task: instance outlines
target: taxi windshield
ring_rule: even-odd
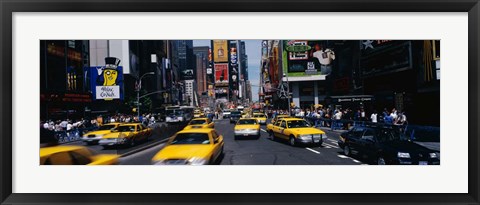
[[[240,125],[244,125],[251,124],[256,125],[257,123],[257,121],[253,119],[247,119],[243,120],[239,120],[238,123]]]
[[[305,120],[292,120],[294,121],[289,121],[287,122],[288,126],[288,128],[300,128],[309,127],[308,121],[307,123]]]
[[[172,145],[175,144],[210,144],[210,140],[209,139],[208,134],[204,133],[180,133],[182,134],[178,134],[171,143]]]
[[[263,114],[254,114],[254,117],[261,117],[262,118],[266,116]]]
[[[135,130],[135,126],[133,125],[129,125],[131,126],[120,126],[115,129],[116,131],[121,132],[134,132]]]
[[[110,130],[116,127],[114,126],[116,125],[105,125],[101,126],[97,129],[100,130]]]
[[[188,124],[193,125],[195,125],[206,124],[206,120],[193,120]]]

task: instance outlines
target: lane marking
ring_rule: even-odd
[[[321,153],[317,151],[307,147],[306,149],[317,154],[319,154]]]
[[[342,155],[336,155],[340,158],[345,159],[351,159],[353,162],[358,163],[362,165],[367,165],[369,164],[365,164],[360,161],[350,157]]]
[[[327,140],[331,141],[332,142],[338,142],[332,139],[327,138]]]
[[[267,133],[267,131],[263,129],[260,130],[264,132]]]
[[[332,145],[325,142],[324,143],[325,145],[336,148],[340,148],[338,146]]]

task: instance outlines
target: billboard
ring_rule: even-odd
[[[226,40],[213,40],[213,58],[214,62],[228,62],[228,41]]]
[[[288,72],[291,77],[298,76],[323,75],[329,75],[332,70],[333,62],[335,59],[335,54],[332,49],[327,47],[325,41],[321,41],[317,40],[316,41],[298,40],[284,40],[283,43],[283,50],[284,68],[286,68],[284,71]]]
[[[221,64],[216,64],[214,65],[215,73],[215,85],[218,86],[228,86],[229,82],[229,69],[228,63],[225,63]]]
[[[92,96],[94,100],[108,100],[119,99],[123,100],[124,96],[123,95],[123,66],[113,67],[95,66],[89,68],[90,74],[90,80],[91,84]]]
[[[230,89],[233,90],[237,90],[238,88],[238,83],[239,79],[238,77],[239,73],[238,69],[238,60],[237,45],[237,41],[230,41],[230,48],[229,52],[230,60],[229,66],[230,65],[229,75],[230,77],[229,82],[231,82],[230,85]]]

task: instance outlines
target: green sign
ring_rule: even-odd
[[[305,52],[311,50],[311,46],[307,45],[288,45],[285,49],[286,51],[291,52]]]

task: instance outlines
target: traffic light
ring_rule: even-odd
[[[133,108],[132,111],[133,112],[137,112],[137,108]]]

